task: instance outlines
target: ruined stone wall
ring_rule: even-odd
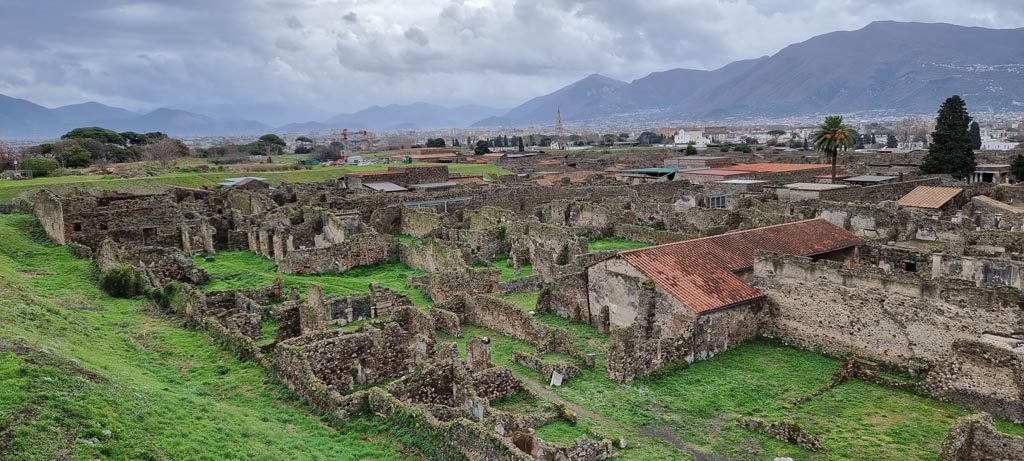
[[[501,293],[500,280],[500,271],[496,269],[467,268],[463,270],[447,270],[433,273],[429,277],[429,284],[428,291],[432,300],[439,303],[466,294],[470,295],[477,294]]]
[[[923,384],[930,395],[963,406],[984,411],[1017,423],[1024,423],[1024,340],[985,335],[978,340],[957,339],[952,345],[948,354],[939,360],[927,374]]]
[[[932,256],[932,276],[946,277],[970,281],[979,284],[992,284],[1009,286],[1019,289],[1024,288],[1024,283],[1021,279],[1021,267],[1024,266],[1024,262],[998,258],[973,257],[969,256],[961,257],[951,257],[938,254]]]
[[[33,212],[40,222],[48,236],[55,242],[61,245],[68,244],[63,211],[63,205],[60,199],[54,194],[45,190],[41,190],[35,194],[32,200]]]
[[[535,345],[542,352],[553,351],[576,357],[582,357],[582,353],[575,347],[568,332],[563,329],[549,327],[540,323],[515,303],[503,299],[485,295],[465,297],[452,309],[462,316],[463,321],[494,330]]]
[[[695,238],[696,235],[687,233],[663,231],[644,226],[625,224],[616,224],[613,229],[612,235],[618,237],[644,242],[649,242],[653,245],[668,243]]]
[[[875,267],[859,266],[848,269],[837,263],[825,261],[813,262],[806,258],[760,254],[754,266],[754,285],[767,295],[768,312],[760,333],[802,347],[836,355],[849,348],[856,354],[902,366],[912,359],[935,360],[947,353],[956,338],[972,339],[988,331],[1009,333],[1024,330],[1024,311],[1020,307],[1024,299],[1019,290],[1002,287],[976,287],[972,284],[956,280],[929,280],[917,274],[898,272],[888,273]]]
[[[886,183],[871,186],[855,187],[825,191],[819,192],[819,200],[842,202],[862,202],[875,203],[883,201],[895,201],[919,186],[942,186],[942,177],[932,176],[907,181]]]
[[[592,325],[607,332],[607,327],[599,318],[591,315],[588,299],[588,284],[585,270],[561,276],[552,280],[550,284],[542,290],[538,297],[537,308],[538,312],[551,313],[574,321]]]
[[[399,245],[397,240],[388,235],[367,233],[356,235],[342,243],[322,248],[294,251],[278,261],[278,271],[289,274],[311,274],[340,273],[356,267],[375,265],[397,261],[399,257]]]
[[[428,238],[421,243],[412,243],[401,246],[401,261],[411,268],[432,272],[463,269],[473,264],[470,248],[448,244],[440,239]]]
[[[440,214],[435,212],[428,208],[419,208],[401,207],[401,216],[400,233],[402,233],[422,238],[430,235],[438,230],[441,225],[442,218]]]
[[[950,429],[942,445],[942,450],[939,456],[939,461],[1014,461],[1022,459],[1024,451],[1024,437],[998,432],[990,415],[983,413],[979,413],[959,418]]]

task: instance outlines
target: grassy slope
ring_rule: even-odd
[[[184,329],[174,321],[146,311],[143,301],[109,299],[94,287],[95,270],[90,262],[73,259],[66,249],[47,242],[32,217],[0,215],[0,455],[3,460],[102,459],[292,460],[297,459],[409,459],[412,454],[381,420],[369,418],[347,422],[334,429],[315,416],[262,369],[236,359],[200,332]]]
[[[0,181],[0,202],[9,202],[41,188],[47,188],[57,192],[65,192],[74,187],[91,187],[122,192],[145,193],[155,193],[166,190],[167,186],[202,187],[212,187],[225,178],[243,176],[253,176],[266,178],[269,183],[276,185],[285,182],[293,183],[320,182],[330,179],[337,179],[346,173],[356,171],[374,171],[387,170],[387,164],[360,166],[320,166],[299,170],[260,172],[232,171],[197,173],[180,172],[148,177],[123,179],[98,175],[85,175],[35,178],[30,180],[14,181]],[[471,175],[497,176],[511,174],[507,170],[488,164],[450,164],[449,172]]]

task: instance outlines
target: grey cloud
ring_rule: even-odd
[[[423,30],[416,27],[411,27],[404,32],[404,36],[410,41],[420,46],[425,46],[429,44],[429,38]]]
[[[490,105],[511,106],[595,72],[627,80],[675,67],[715,68],[732,61],[774,53],[785,46],[825,32],[859,28],[874,20],[937,21],[992,27],[1024,27],[1020,0],[976,0],[968,6],[951,0],[644,0],[514,0],[419,2],[412,8],[407,0],[309,2],[305,0],[160,0],[24,1],[0,0],[0,92],[54,106],[92,99],[141,111],[163,106],[209,109],[224,117],[268,119],[276,123],[283,112],[272,107],[300,107],[288,115],[357,110],[368,105],[423,101],[450,105],[485,102]]]

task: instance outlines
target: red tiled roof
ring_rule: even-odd
[[[962,188],[941,187],[929,186],[919,186],[898,200],[897,205],[911,207],[937,209],[942,207],[948,202],[963,192]]]
[[[725,170],[742,171],[761,173],[774,173],[799,171],[832,168],[827,164],[801,164],[779,163],[753,163],[749,164],[741,164],[720,168]]]
[[[712,175],[722,176],[729,176],[749,174],[751,173],[748,171],[739,171],[720,168],[718,169],[707,169],[695,170],[681,171],[677,173],[682,174]]]
[[[758,251],[768,251],[783,254],[809,256],[848,248],[863,243],[863,239],[822,219],[811,219],[708,237],[619,252],[621,257],[696,313],[709,311],[760,298],[763,294],[740,279],[733,272],[751,268]]]

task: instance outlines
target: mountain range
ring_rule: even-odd
[[[933,114],[945,98],[956,93],[966,98],[970,111],[1024,111],[1024,29],[991,29],[951,25],[883,21],[872,23],[859,30],[828,33],[788,46],[772,56],[734,62],[715,70],[671,69],[626,82],[594,74],[547,95],[537,97],[509,110],[477,106],[444,107],[425,103],[403,105],[375,106],[353,113],[340,114],[321,122],[296,123],[274,128],[258,121],[224,121],[192,112],[163,108],[142,114],[93,102],[49,109],[28,101],[0,95],[0,138],[53,138],[76,127],[98,125],[121,131],[161,131],[180,136],[190,136],[284,132],[298,133],[339,129],[400,130],[551,125],[559,109],[565,121],[582,125],[600,123],[634,125],[674,121],[727,121],[834,113],[881,111],[910,114]]]
[[[100,126],[118,131],[154,132],[159,131],[178,136],[237,135],[251,135],[271,132],[294,133],[337,130],[342,128],[380,130],[420,130],[465,127],[481,119],[505,112],[505,109],[497,109],[480,106],[462,106],[450,108],[424,103],[404,105],[374,106],[355,113],[339,114],[323,122],[295,123],[279,127],[273,127],[257,121],[226,121],[187,111],[163,108],[142,114],[93,102],[59,107],[50,109],[28,101],[0,95],[0,139],[40,139],[55,138],[77,127],[88,126]]]
[[[548,95],[536,97],[500,116],[479,121],[476,126],[520,126],[532,124],[551,125],[559,107],[564,121],[672,121],[695,120],[713,121],[884,110],[910,114],[934,113],[943,100],[954,93],[964,97],[972,111],[1024,111],[1024,29],[991,29],[951,25],[878,21],[858,30],[828,33],[789,46],[774,55],[733,63],[712,71],[677,69],[654,73],[628,83],[594,74]]]

